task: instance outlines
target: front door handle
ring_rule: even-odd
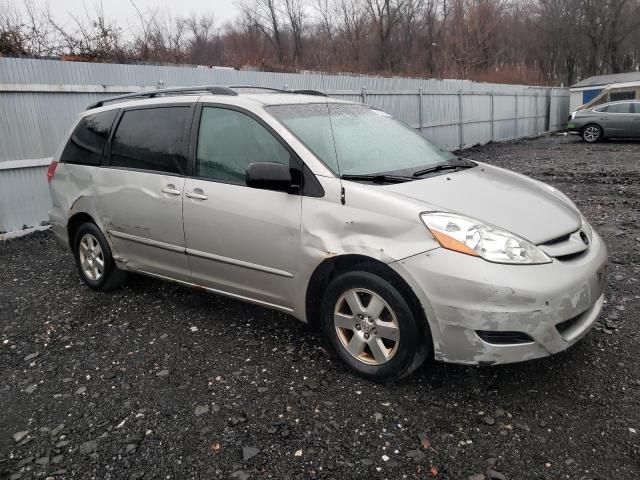
[[[181,191],[176,189],[174,185],[173,184],[169,184],[162,188],[161,190],[163,193],[176,196],[181,194]]]
[[[201,200],[206,200],[209,198],[203,192],[203,190],[199,188],[195,188],[192,192],[187,192],[185,195],[189,198]]]

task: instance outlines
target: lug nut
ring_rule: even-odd
[[[360,324],[356,324],[355,327],[357,330],[360,330],[361,326],[360,328]]]
[[[358,314],[357,317],[362,320],[363,319],[363,315],[362,314]]]
[[[364,334],[365,339],[369,339],[370,335],[367,333]]]

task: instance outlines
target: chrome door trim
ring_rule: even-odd
[[[131,269],[129,270],[152,277],[177,283],[186,286],[198,289],[202,289],[207,291],[213,293],[252,303],[266,307],[288,312],[293,312],[293,309],[288,307],[263,301],[233,293],[200,285],[166,276],[145,271],[143,270]]]
[[[242,267],[271,274],[288,278],[293,278],[295,275],[289,272],[265,266],[253,263],[213,254],[197,250],[187,248],[186,251],[187,254],[211,260]]]
[[[170,251],[181,253],[185,253],[185,248],[180,246],[158,241],[114,230],[107,230],[108,234],[114,237],[142,244],[151,246]]]

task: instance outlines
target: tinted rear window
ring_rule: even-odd
[[[100,164],[103,150],[108,138],[110,129],[119,110],[111,110],[105,112],[89,115],[82,118],[74,130],[61,156],[61,161],[70,163],[96,166]]]
[[[187,139],[191,108],[187,106],[173,107],[153,108],[125,111],[113,137],[110,156],[110,165],[115,166],[177,174],[186,174],[186,162]]]

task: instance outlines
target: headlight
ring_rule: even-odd
[[[422,220],[441,246],[447,249],[466,254],[480,257],[490,262],[510,264],[537,264],[550,263],[551,259],[541,250],[526,240],[492,225],[464,216],[456,214],[439,212],[421,214]]]

